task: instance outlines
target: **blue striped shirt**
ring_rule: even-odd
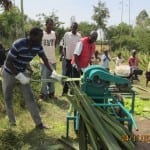
[[[44,51],[42,46],[35,46],[30,49],[29,50],[29,46],[28,39],[24,38],[21,39],[19,39],[15,41],[12,45],[12,46],[9,51],[8,56],[8,57],[10,56],[14,58],[14,62],[12,62],[14,66],[18,72],[23,72],[25,71],[27,66],[32,59],[38,54],[40,58],[43,54],[44,56]],[[8,72],[12,74],[12,71],[5,65],[4,64],[4,69]]]

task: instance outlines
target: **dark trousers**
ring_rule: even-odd
[[[66,69],[65,72],[65,76],[72,78],[73,77],[72,72],[73,74],[72,69],[72,67],[71,60],[65,59],[66,62],[64,63],[66,64],[65,69]],[[63,94],[67,94],[68,92],[68,88],[69,90],[68,85],[68,84],[66,81],[64,84],[63,90]]]
[[[74,79],[75,78],[80,78],[80,77],[83,73],[84,72],[78,71],[74,66],[72,69]],[[80,82],[79,81],[75,81],[76,85],[79,86],[80,86]]]

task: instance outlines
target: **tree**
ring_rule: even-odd
[[[4,11],[4,12],[0,14],[0,36],[1,40],[3,40],[5,44],[5,45],[9,45],[17,38],[21,36],[22,36],[22,15],[20,11],[17,7],[13,7],[8,11]]]
[[[87,22],[80,22],[78,27],[78,31],[82,33],[81,34],[84,38],[84,36],[88,36],[91,31],[95,29],[96,29],[96,25],[94,24],[90,24]]]
[[[0,5],[3,9],[4,8],[5,11],[10,10],[12,8],[12,4],[11,0],[0,0]]]
[[[93,14],[92,19],[97,23],[97,27],[103,29],[107,28],[106,27],[107,18],[109,18],[109,11],[107,7],[106,9],[105,2],[104,4],[101,0],[98,2],[98,6],[94,6],[93,9],[94,7],[94,16]]]
[[[136,18],[136,25],[138,26],[145,27],[143,26],[147,25],[148,21],[150,23],[149,20],[150,22],[150,19],[148,13],[147,14],[146,10],[142,10]],[[150,25],[150,24],[149,24],[149,25]]]
[[[52,11],[52,12],[47,15],[46,15],[43,13],[36,15],[38,16],[38,20],[40,21],[44,28],[45,24],[45,22],[47,18],[49,18],[53,19],[55,27],[54,25],[54,29],[60,28],[59,27],[63,24],[65,23],[60,21],[59,22],[59,17],[57,16],[55,11]]]
[[[135,36],[136,42],[138,46],[138,48],[140,51],[144,51],[146,54],[148,52],[149,54],[150,48],[150,41],[149,43],[150,39],[150,29],[146,28],[136,27],[135,30],[135,34],[134,32]]]
[[[138,47],[138,49],[145,52],[149,52],[150,48],[150,35],[149,37],[150,33],[150,19],[148,13],[147,14],[146,10],[142,10],[136,18],[136,24],[137,26],[135,28],[135,32],[134,32],[136,40]]]
[[[58,40],[59,42],[66,31],[63,27],[60,26],[64,24],[64,22],[60,21],[58,16],[57,16],[55,11],[52,11],[52,12],[47,15],[46,15],[43,13],[37,15],[38,17],[38,19],[41,23],[41,25],[44,29],[45,27],[45,22],[47,18],[51,18],[53,20],[54,24],[54,29],[57,33],[58,37]]]
[[[111,26],[107,29],[106,36],[107,39],[109,44],[111,45],[109,46],[113,49],[111,50],[121,49],[119,48],[124,48],[129,50],[133,48],[136,49],[137,47],[137,43],[136,43],[134,34],[133,29],[130,25],[128,25],[125,23],[121,23],[117,26]]]
[[[107,7],[106,9],[105,3],[104,3],[100,0],[99,0],[98,5],[93,7],[94,9],[94,16],[93,14],[92,18],[97,24],[97,29],[101,29],[105,32],[104,29],[105,31],[106,27],[107,18],[109,18],[109,11]],[[100,32],[101,42],[101,50],[102,48],[102,37],[101,32]],[[101,31],[102,30],[98,30],[100,31]]]

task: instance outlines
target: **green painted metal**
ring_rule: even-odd
[[[96,107],[100,107],[102,108],[112,115],[116,117],[116,119],[120,121],[121,122],[127,122],[129,131],[133,132],[132,131],[132,125],[134,126],[137,131],[138,128],[133,116],[134,111],[135,93],[132,89],[131,83],[128,79],[112,74],[107,70],[103,68],[99,65],[92,65],[85,69],[81,78],[81,90],[94,100],[93,106]],[[126,109],[120,99],[115,96],[119,94],[123,97],[126,97],[131,98],[131,106],[130,110]],[[77,116],[80,114],[75,114],[74,120],[76,124],[76,130],[78,130],[79,126],[78,121],[79,121]],[[124,114],[124,116],[120,116],[116,113],[116,109],[118,109],[119,108]],[[67,116],[67,121],[69,122],[70,118],[72,120],[72,116]],[[120,87],[124,87],[124,89],[120,91]],[[67,125],[67,129],[69,128],[69,124],[68,122]],[[68,129],[67,132],[66,137],[68,137]]]
[[[93,66],[89,66],[84,72],[81,80],[82,82],[82,91],[83,91],[95,101],[95,102],[93,105],[97,107],[101,107],[107,110],[111,108],[111,112],[115,112],[115,109],[117,108],[121,109],[122,113],[123,111],[125,115],[124,119],[120,117],[115,113],[114,114],[118,120],[128,121],[129,126],[129,130],[132,130],[132,123],[136,130],[137,129],[137,125],[133,117],[134,109],[135,93],[132,89],[132,87],[130,82],[128,79],[112,74],[107,70],[103,68],[99,65],[91,65]],[[118,94],[122,96],[127,96],[131,98],[131,109],[129,110],[128,111],[116,96]],[[117,87],[119,84],[119,86],[123,86],[126,88],[122,91],[118,91]],[[114,86],[114,87],[112,86],[113,84]]]

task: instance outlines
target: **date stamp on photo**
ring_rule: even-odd
[[[127,135],[123,135],[121,138],[122,141],[126,142],[130,141],[137,142],[141,142],[150,143],[150,134],[146,135],[129,135],[131,136]]]

